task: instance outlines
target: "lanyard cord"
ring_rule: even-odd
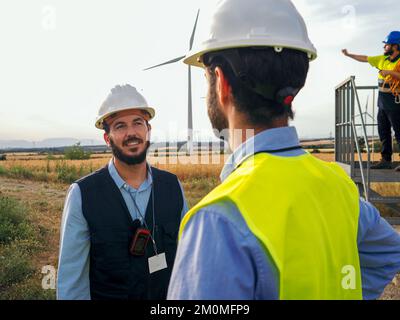
[[[267,153],[272,154],[285,152],[297,150],[303,149],[303,147],[301,146],[295,146],[293,147],[285,148],[274,150],[263,150],[250,155],[246,157],[236,166],[235,170],[242,166],[244,162],[250,158],[262,153]]]
[[[156,254],[157,256],[158,254],[158,252],[155,240],[154,241],[155,233],[155,222],[154,203],[154,187],[153,189],[154,180],[153,180],[151,193],[152,203],[152,211],[153,223],[152,230],[150,234],[150,237],[152,241],[154,250]],[[136,202],[136,201],[130,192],[128,190],[128,192],[137,211],[142,219],[143,222],[145,227],[149,230],[150,230],[145,220],[145,218],[140,211],[140,210]]]
[[[293,146],[295,147],[284,148],[276,150],[264,150],[254,153],[254,155],[260,154],[263,153],[268,153],[272,154],[277,153],[281,153],[290,151],[303,149],[303,147],[301,146]]]

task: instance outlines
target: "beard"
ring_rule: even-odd
[[[394,50],[393,47],[390,47],[390,49],[385,50],[384,55],[390,56],[394,54]]]
[[[394,50],[392,48],[391,50],[387,50],[385,53],[385,55],[390,56],[394,54]]]
[[[216,137],[222,140],[225,140],[225,138],[222,134],[224,129],[228,129],[229,125],[227,119],[221,110],[221,107],[219,103],[215,87],[215,79],[212,78],[216,76],[212,76],[209,86],[209,90],[207,98],[207,103],[208,115],[215,133]]]
[[[113,155],[119,160],[124,163],[128,165],[136,165],[141,164],[146,160],[147,152],[150,146],[150,142],[148,140],[146,143],[145,149],[141,152],[138,154],[133,156],[131,155],[126,155],[121,148],[118,147],[114,142],[110,136],[110,144],[112,151]],[[132,138],[128,138],[123,142],[123,146],[132,141],[139,141],[143,142],[140,139],[131,137]]]

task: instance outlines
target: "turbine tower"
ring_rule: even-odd
[[[191,70],[191,66],[188,66],[188,125],[187,146],[187,150],[188,154],[192,154],[193,150],[193,125],[192,102],[192,83]],[[144,69],[144,71],[175,63],[180,61],[185,58],[185,54],[184,56],[179,57],[163,63]],[[189,45],[189,51],[192,49],[198,21],[200,10],[198,10],[196,18],[190,40]]]

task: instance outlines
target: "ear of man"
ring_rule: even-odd
[[[104,132],[103,136],[104,140],[106,143],[109,148],[110,146],[110,139],[108,133]]]
[[[214,73],[215,71],[216,79],[216,90],[218,97],[220,105],[223,109],[227,109],[226,108],[232,101],[232,88],[228,81],[228,80],[223,71],[220,67],[216,67]]]
[[[147,137],[146,137],[149,142],[151,139],[152,126],[151,125],[148,121],[147,124],[147,129],[148,127]]]

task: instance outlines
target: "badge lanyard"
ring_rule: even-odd
[[[154,189],[153,187],[154,181],[153,179],[151,191],[152,204],[152,208],[153,226],[151,234],[150,232],[150,237],[153,244],[154,252],[155,250],[156,255],[158,255],[158,252],[155,240],[154,241],[155,233],[155,222],[154,203]],[[145,218],[140,211],[135,199],[132,195],[131,192],[128,191],[128,192],[137,211],[142,219],[143,222],[145,227],[149,230],[151,229],[147,226],[147,224]]]
[[[241,167],[245,161],[259,154],[266,153],[270,154],[274,154],[279,153],[286,152],[290,151],[303,149],[303,147],[301,146],[296,146],[292,147],[274,150],[263,150],[249,155],[243,159],[241,161],[238,165],[237,163],[235,170]]]

